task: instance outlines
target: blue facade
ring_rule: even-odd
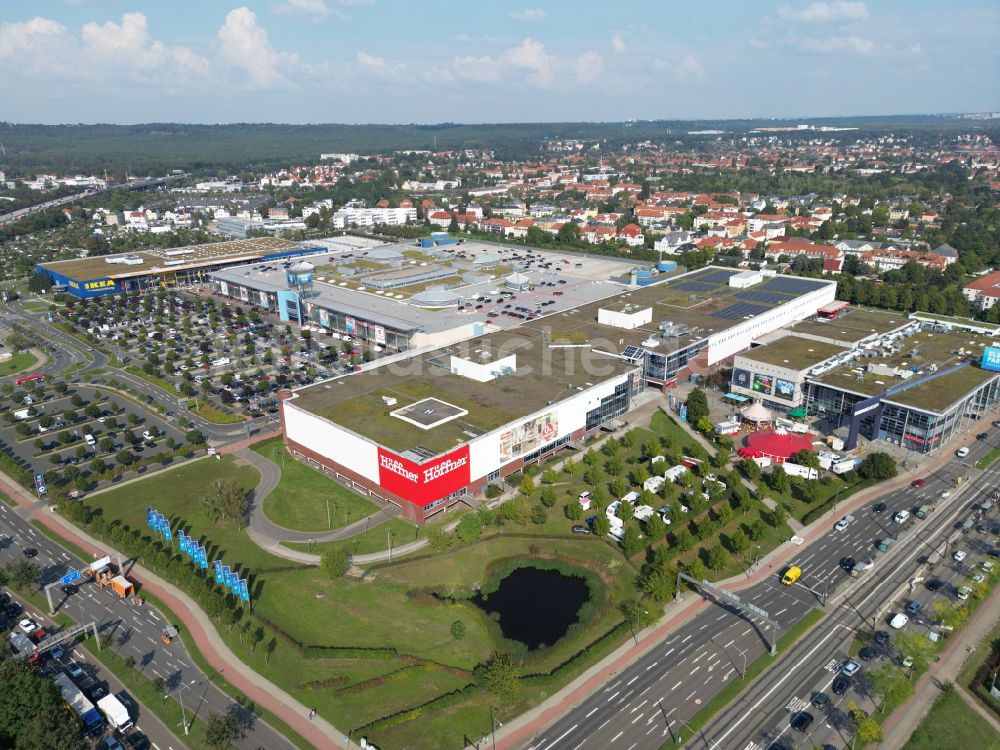
[[[35,268],[36,272],[50,276],[55,286],[65,287],[68,292],[80,298],[90,298],[119,293],[125,290],[120,282],[107,278],[92,279],[85,281],[80,281],[44,267],[39,263]]]
[[[302,313],[301,304],[299,296],[296,292],[288,291],[278,291],[277,296],[279,319],[285,321],[294,321],[300,325],[302,322]]]

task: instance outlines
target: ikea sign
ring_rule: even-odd
[[[986,347],[983,353],[981,363],[981,367],[988,370],[1000,372],[1000,348],[996,347]]]

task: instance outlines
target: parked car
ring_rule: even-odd
[[[844,676],[838,676],[833,682],[831,686],[832,692],[839,696],[845,695],[851,687],[852,683],[850,679]]]
[[[911,616],[915,615],[922,608],[922,604],[918,601],[914,600],[910,600],[907,604],[905,608],[906,612]]]
[[[911,487],[916,488],[922,488],[925,484],[925,480],[922,478],[917,478],[911,483]]]
[[[579,525],[574,525],[572,528],[572,533],[577,534],[591,534],[591,530],[585,526]]]
[[[962,562],[966,558],[967,554],[964,550],[957,550],[952,555],[953,559],[957,562]]]
[[[812,695],[811,703],[814,707],[820,710],[824,710],[826,706],[830,703],[830,698],[825,692],[817,692]]]
[[[814,718],[809,712],[801,711],[794,715],[791,721],[791,727],[795,730],[801,732],[806,732],[813,722]]]

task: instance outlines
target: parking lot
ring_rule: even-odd
[[[173,460],[188,438],[187,434],[118,394],[90,386],[69,384],[57,378],[48,378],[41,380],[28,380],[18,385],[6,384],[0,389],[0,449],[19,467],[33,474],[43,474],[46,489],[61,487],[68,491],[89,491],[146,470],[147,466]]]
[[[114,365],[161,386],[166,392],[175,394],[212,421],[237,421],[241,415],[277,411],[276,391],[351,371],[377,354],[347,339],[282,324],[257,311],[208,297],[180,295],[172,291],[137,296],[76,300],[60,313],[74,326],[77,334],[108,352]]]

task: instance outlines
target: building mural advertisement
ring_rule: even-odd
[[[419,464],[378,446],[379,485],[395,495],[422,507],[441,499],[467,486],[470,482],[469,445],[463,445],[458,449],[429,461]]]
[[[223,295],[229,296],[229,287],[228,283],[224,281],[219,281],[220,290]]]
[[[500,433],[500,460],[505,461],[529,453],[551,441],[555,440],[558,434],[558,421],[552,412],[530,419],[511,429]]]
[[[259,294],[259,302],[262,307],[267,308],[268,306],[268,296],[266,292],[261,291]]]
[[[732,384],[739,387],[747,389],[751,389],[751,380],[752,376],[750,372],[742,369],[734,368],[732,376]]]
[[[355,318],[349,316],[345,318],[345,329],[348,334],[354,334],[356,327],[356,322]]]
[[[385,328],[381,326],[374,326],[374,340],[376,344],[381,345],[385,345],[386,341]]]
[[[773,378],[770,376],[755,374],[753,378],[753,383],[752,390],[758,392],[770,394],[773,388]]]
[[[1000,347],[985,347],[983,353],[981,363],[981,367],[987,370],[1000,372]]]
[[[319,313],[319,321],[321,326],[329,329],[331,326],[331,321],[329,312],[320,308]]]
[[[245,287],[240,287],[240,297],[242,301],[247,302],[249,301],[249,290]]]
[[[781,398],[789,400],[793,400],[795,395],[795,383],[781,379],[775,379],[775,386],[774,395]]]

